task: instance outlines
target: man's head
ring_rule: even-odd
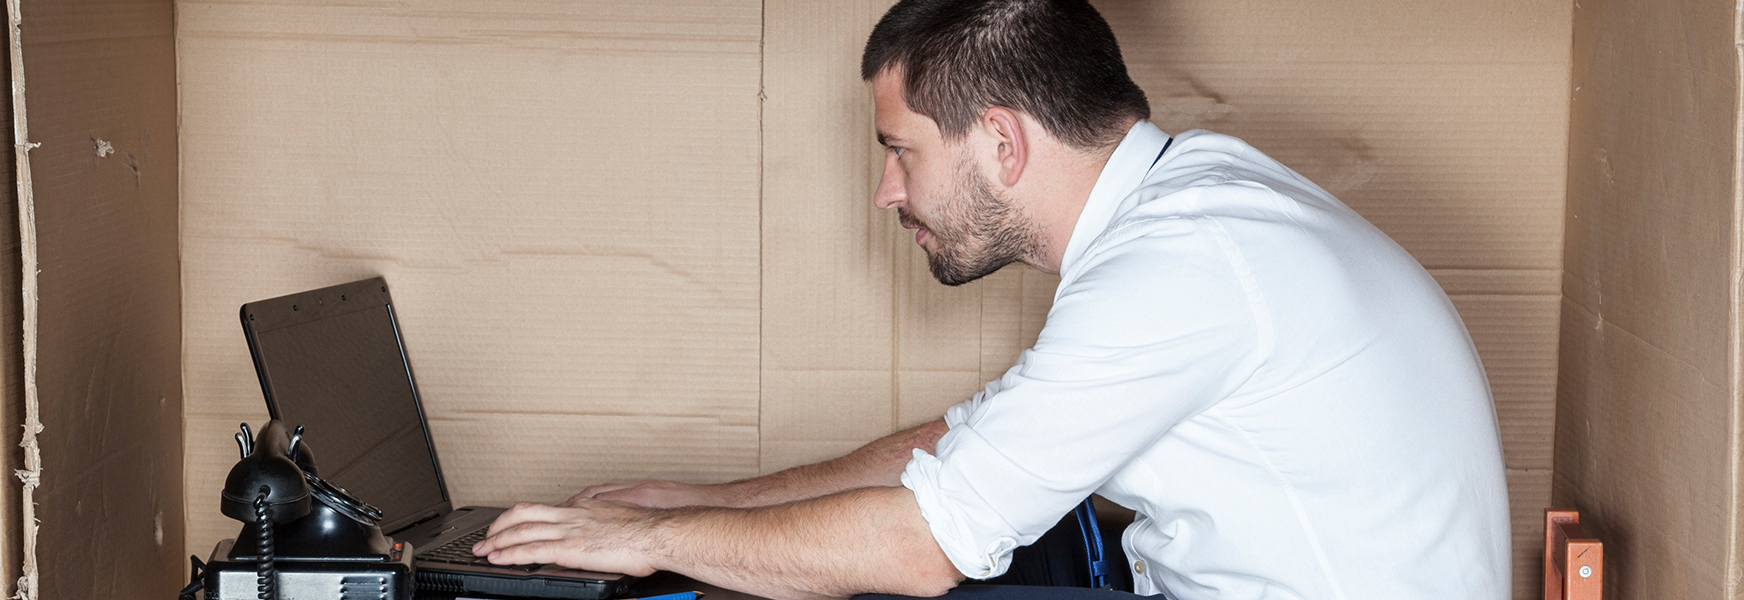
[[[883,208],[897,208],[905,227],[919,229],[917,240],[927,251],[934,276],[952,286],[977,279],[1017,260],[1041,267],[1063,242],[1048,193],[1073,187],[1047,180],[1058,175],[1054,158],[1099,155],[1104,159],[1135,121],[1148,118],[1149,107],[1142,90],[1128,77],[1113,33],[1093,7],[1081,0],[901,0],[881,19],[869,37],[862,61],[862,76],[873,83],[881,142],[889,149],[876,203]]]

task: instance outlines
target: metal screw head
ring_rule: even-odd
[[[1581,566],[1579,570],[1579,574],[1582,579],[1591,577],[1593,571],[1590,566]]]

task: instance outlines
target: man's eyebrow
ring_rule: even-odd
[[[880,131],[877,134],[877,140],[880,145],[888,147],[893,143],[902,141],[902,139],[898,137],[889,135],[884,132]]]

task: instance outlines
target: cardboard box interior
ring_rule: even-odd
[[[203,555],[238,525],[218,514],[216,492],[236,453],[229,433],[266,415],[234,312],[243,302],[379,274],[390,282],[456,503],[562,500],[586,484],[638,476],[721,482],[834,456],[894,429],[931,418],[1003,371],[1040,330],[1056,278],[1018,267],[958,289],[937,285],[903,231],[868,201],[880,168],[867,89],[856,74],[860,44],[888,1],[439,2],[24,0],[21,33],[29,166],[14,199],[36,208],[34,236],[0,238],[8,289],[38,289],[39,310],[4,295],[4,418],[17,425],[31,403],[42,413],[42,487],[34,492],[40,527],[22,526],[15,486],[5,486],[4,575],[11,582],[34,534],[42,597],[169,595],[184,582],[187,554]],[[1162,128],[1204,128],[1240,136],[1331,190],[1414,253],[1452,296],[1482,354],[1496,400],[1515,519],[1515,598],[1536,595],[1541,511],[1556,493],[1613,546],[1612,579],[1627,597],[1709,597],[1732,592],[1738,387],[1737,8],[1699,3],[1330,0],[1277,4],[1099,0]],[[34,253],[41,272],[20,278],[17,262]],[[30,363],[39,394],[24,393]]]

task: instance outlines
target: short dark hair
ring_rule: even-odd
[[[1078,148],[1097,148],[1120,142],[1130,121],[1147,119],[1151,109],[1143,91],[1129,77],[1113,32],[1101,15],[1084,0],[901,0],[886,13],[870,33],[862,58],[861,75],[868,81],[887,69],[902,68],[904,97],[911,110],[934,119],[946,139],[961,138],[988,107],[999,106],[1027,113],[1055,137]]]

